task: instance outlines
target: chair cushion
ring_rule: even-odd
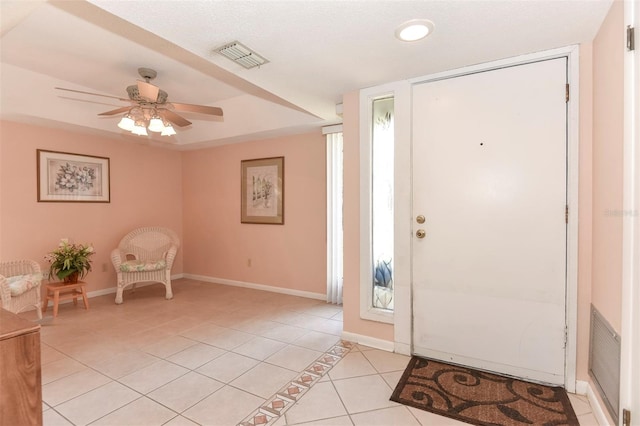
[[[11,296],[18,296],[40,285],[41,278],[41,274],[28,274],[26,275],[12,276],[6,278],[10,291]]]
[[[120,271],[125,272],[137,272],[154,271],[159,270],[166,269],[167,265],[165,260],[150,261],[136,260],[129,260],[120,264]]]

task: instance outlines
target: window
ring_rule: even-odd
[[[407,80],[361,90],[360,95],[360,270],[360,317],[363,319],[389,323],[410,314],[407,304],[398,294],[406,295],[410,285],[410,264],[411,224],[410,219],[410,145],[410,85]]]
[[[360,91],[360,256],[360,318],[368,320],[390,323],[410,324],[411,318],[410,302],[411,252],[411,180],[410,166],[411,162],[410,137],[411,127],[410,84],[407,80],[364,89]],[[407,333],[410,327],[396,327],[396,333]],[[403,334],[395,341],[404,342],[411,339]]]
[[[322,129],[326,136],[327,202],[327,303],[342,304],[343,284],[343,136],[341,130],[342,126],[329,126]]]
[[[373,100],[372,110],[371,151],[371,228],[372,236],[371,247],[372,253],[371,258],[372,262],[371,267],[373,271],[371,284],[373,287],[371,307],[393,311],[394,303],[393,280],[394,230],[394,97],[386,97]]]

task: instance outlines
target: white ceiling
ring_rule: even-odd
[[[340,122],[335,109],[343,94],[356,89],[499,59],[593,40],[611,4],[611,0],[490,0],[407,1],[393,0],[281,1],[101,0],[80,1],[0,0],[1,23],[0,118],[109,136],[180,149],[189,149],[295,133]],[[169,101],[223,107],[224,119],[189,113],[182,114],[194,124],[178,130],[174,137],[136,137],[116,127],[119,117],[100,117],[96,114],[127,105],[119,100],[55,91],[54,86],[125,97],[125,88],[139,79],[137,68],[148,67],[159,71],[153,83],[169,93]],[[248,70],[213,52],[214,48],[236,39],[271,61],[264,66]],[[425,18],[435,23],[435,31],[426,39],[409,44],[394,38],[395,28],[406,20]]]

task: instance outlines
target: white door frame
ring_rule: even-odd
[[[569,46],[560,48],[462,68],[408,80],[409,84],[419,84],[484,71],[549,59],[567,57],[568,61],[568,82],[571,88],[571,95],[567,112],[568,146],[567,191],[569,210],[569,220],[567,232],[567,290],[566,305],[567,345],[565,349],[565,389],[570,392],[575,392],[576,386],[577,326],[578,254],[578,195],[579,99],[579,46]],[[395,334],[394,338],[396,351],[406,353],[408,348],[413,351],[412,342],[407,340],[407,331],[411,331],[413,316],[410,309],[403,312],[398,310],[395,314]],[[395,294],[397,304],[407,307],[412,307],[411,291]],[[396,159],[405,162],[403,173],[410,173],[411,154]],[[411,233],[395,237],[410,241]],[[408,221],[411,217],[401,215],[397,220]],[[410,242],[399,245],[406,249],[410,247]],[[411,257],[411,253],[404,253],[404,256]],[[407,177],[403,175],[402,180],[406,181]],[[396,252],[396,256],[402,255]]]
[[[631,410],[633,424],[637,423],[640,416],[640,222],[640,67],[640,35],[640,5],[635,1],[626,0],[624,4],[624,23],[635,27],[635,51],[624,50],[624,103],[623,206],[623,260],[621,354],[620,417],[622,420],[622,409]]]

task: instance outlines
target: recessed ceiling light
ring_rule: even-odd
[[[396,29],[395,33],[396,37],[402,41],[416,41],[424,38],[432,32],[434,28],[434,25],[431,21],[422,19],[415,19],[406,22],[402,24]]]

